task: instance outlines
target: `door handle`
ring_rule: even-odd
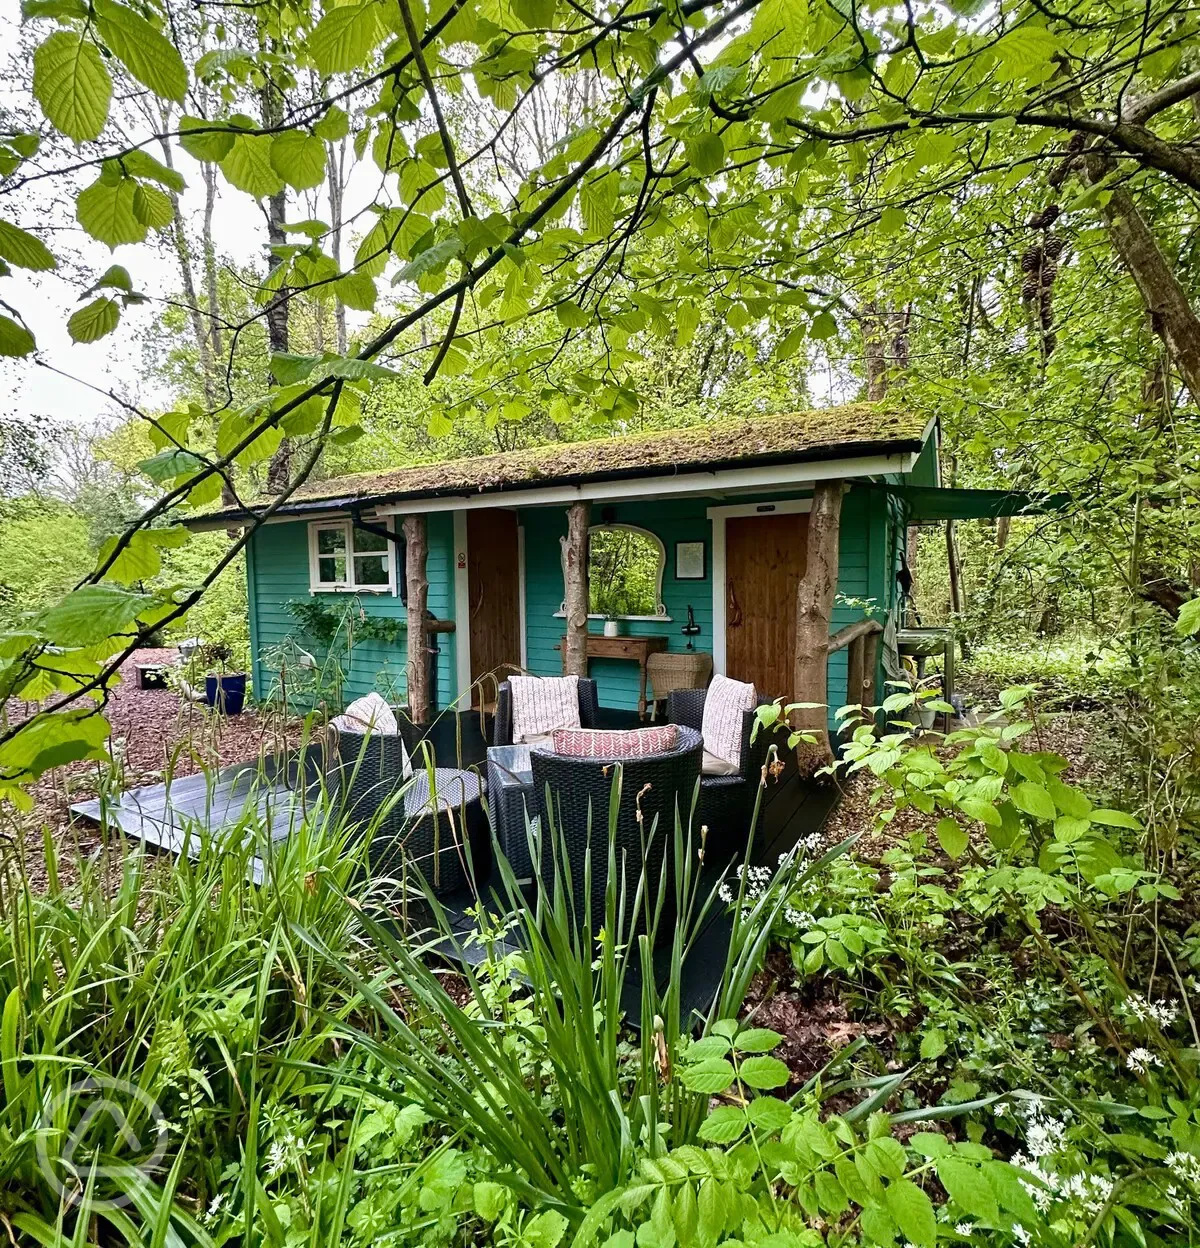
[[[730,628],[739,627],[742,622],[742,612],[737,600],[734,582],[729,579],[728,586],[728,597],[726,626]]]

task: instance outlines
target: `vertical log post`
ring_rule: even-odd
[[[864,684],[862,700],[865,706],[879,705],[880,700],[877,677],[879,660],[880,633],[876,632],[866,636],[863,641],[863,680]]]
[[[844,487],[840,479],[816,484],[808,525],[806,569],[797,589],[796,629],[794,643],[794,701],[819,705],[796,712],[793,724],[798,729],[809,733],[816,739],[813,744],[800,743],[797,759],[803,774],[811,774],[833,759],[827,727],[828,682],[827,675],[829,632],[838,581],[840,520]]]
[[[568,510],[568,533],[561,539],[564,558],[566,635],[564,643],[563,668],[564,674],[585,677],[587,673],[587,643],[589,604],[588,554],[588,534],[590,522],[590,502],[580,501],[572,504]]]
[[[847,664],[846,705],[860,706],[864,701],[864,661],[865,637],[858,637],[847,647]],[[856,725],[853,717],[848,717],[843,735],[851,736]]]
[[[405,517],[402,525],[406,551],[407,627],[407,686],[410,717],[415,724],[427,724],[431,717],[427,627],[428,582],[426,572],[427,544],[427,524],[425,515],[410,515]]]

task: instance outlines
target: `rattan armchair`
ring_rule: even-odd
[[[498,687],[496,709],[494,719],[492,744],[497,746],[512,745],[512,690],[509,681],[503,681]],[[595,680],[581,677],[578,682],[580,725],[584,728],[594,728],[598,726],[599,715],[597,686]]]
[[[559,868],[570,883],[576,922],[582,927],[586,905],[590,903],[592,930],[597,931],[603,924],[608,871],[608,843],[612,800],[618,801],[614,832],[617,869],[622,872],[627,922],[634,931],[645,929],[645,906],[635,915],[631,913],[643,863],[652,904],[664,869],[672,865],[676,811],[686,827],[701,767],[702,741],[699,733],[683,728],[673,750],[621,761],[558,755],[542,749],[532,750],[533,806],[542,821],[541,876],[546,889],[554,890],[552,826],[568,860]],[[670,933],[675,886],[668,875],[666,899],[659,935]],[[619,792],[613,792],[616,767],[620,767]]]
[[[706,846],[708,861],[714,862],[734,855],[744,848],[760,780],[769,745],[769,734],[761,729],[753,741],[756,713],[752,710],[743,713],[739,767],[738,773],[727,775],[702,775],[697,823],[709,827]],[[707,689],[673,691],[668,698],[668,720],[681,726],[701,732]]]

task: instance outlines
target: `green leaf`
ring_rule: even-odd
[[[21,358],[30,354],[37,348],[34,336],[28,329],[13,318],[0,313],[0,356]]]
[[[997,78],[1003,82],[1014,82],[1020,79],[1034,79],[1039,80],[1047,75],[1051,67],[1051,58],[1059,51],[1059,41],[1057,35],[1048,29],[1027,23],[1005,34],[991,49],[998,59]]]
[[[580,191],[580,208],[585,230],[596,237],[609,234],[613,228],[615,209],[619,189],[617,174],[606,172],[584,182]]]
[[[999,1216],[999,1208],[995,1193],[977,1165],[956,1157],[948,1156],[938,1159],[936,1166],[938,1178],[953,1201],[966,1213],[995,1225]]]
[[[377,296],[375,281],[366,273],[352,272],[344,275],[335,282],[333,288],[337,296],[347,307],[362,311],[373,311]]]
[[[269,361],[269,369],[278,384],[284,386],[292,385],[304,381],[312,372],[314,368],[320,361],[320,357],[283,352],[271,354]]]
[[[1175,632],[1181,636],[1189,636],[1200,632],[1200,596],[1187,600],[1181,605],[1175,625]]]
[[[681,1081],[690,1091],[713,1095],[723,1092],[730,1087],[734,1079],[734,1068],[728,1060],[721,1058],[714,1058],[681,1068],[679,1076]]]
[[[702,175],[710,175],[721,169],[725,160],[725,149],[721,135],[709,132],[685,140],[685,150],[690,164]]]
[[[576,302],[569,299],[559,303],[555,310],[557,318],[562,325],[567,328],[584,328],[591,322],[591,315]]]
[[[346,137],[349,132],[349,120],[347,112],[336,105],[331,105],[323,117],[312,126],[314,136],[326,142],[336,142]]]
[[[815,316],[809,328],[809,336],[816,340],[825,340],[837,333],[837,323],[833,315],[827,311],[822,311]]]
[[[767,1090],[785,1086],[789,1082],[790,1072],[785,1063],[773,1056],[754,1056],[740,1063],[738,1074],[741,1081],[748,1086],[761,1090]]]
[[[82,759],[104,757],[104,744],[110,731],[107,722],[95,711],[78,710],[63,713],[39,714],[25,722],[17,733],[0,747],[0,773],[11,777],[25,773],[35,778],[51,768]]]
[[[117,289],[127,293],[133,293],[133,284],[127,269],[120,265],[111,265],[86,292],[90,294],[101,289]]]
[[[162,229],[172,222],[174,212],[171,200],[165,193],[148,183],[138,182],[135,186],[133,201],[133,209],[135,217],[140,223],[155,229]]]
[[[224,159],[232,149],[236,134],[236,130],[214,128],[217,124],[198,117],[184,116],[179,121],[179,141],[184,150],[195,159],[203,162],[218,163]]]
[[[57,261],[47,247],[34,235],[6,221],[0,221],[0,258],[17,267],[38,271],[54,270],[57,266]]]
[[[738,1033],[733,1042],[734,1047],[738,1052],[757,1053],[765,1053],[779,1045],[783,1039],[782,1034],[767,1028],[749,1028]]]
[[[937,823],[936,834],[939,842],[944,851],[953,859],[959,858],[969,845],[969,836],[953,818],[943,818]]]
[[[938,1028],[934,1028],[924,1034],[920,1047],[920,1056],[927,1060],[935,1060],[946,1052],[947,1046],[944,1032]]]
[[[760,44],[766,43],[770,56],[775,57],[798,53],[803,49],[807,37],[809,18],[809,0],[765,0],[755,11],[750,30],[751,39]]]
[[[985,800],[976,798],[962,798],[958,803],[960,809],[971,818],[983,823],[990,827],[999,827],[1002,822],[1002,816],[994,804]]]
[[[136,217],[134,203],[138,183],[131,179],[121,177],[114,181],[103,175],[80,193],[76,202],[76,218],[88,234],[114,249],[119,245],[144,241],[148,227]]]
[[[238,134],[233,141],[230,151],[220,163],[222,172],[231,185],[259,199],[268,197],[283,189],[284,183],[274,169],[271,161],[272,139],[266,136]]]
[[[760,1096],[751,1101],[746,1110],[746,1116],[749,1122],[760,1130],[775,1134],[780,1131],[791,1121],[792,1111],[787,1103],[773,1096]]]
[[[932,1203],[924,1191],[910,1180],[901,1178],[889,1182],[885,1194],[886,1206],[903,1233],[916,1248],[934,1244],[936,1237],[936,1220]]]
[[[1045,787],[1031,781],[1024,781],[1012,787],[1011,795],[1014,805],[1023,812],[1039,820],[1054,820],[1058,814],[1053,800]]]
[[[1092,822],[1136,831],[1140,831],[1142,827],[1140,820],[1128,813],[1113,809],[1103,808],[1091,810],[1089,816]]]
[[[131,592],[112,585],[99,584],[83,586],[74,590],[57,603],[39,613],[35,618],[36,625],[51,644],[67,647],[79,647],[99,642],[113,635],[126,632],[140,613],[151,605],[154,600],[146,595]]]
[[[270,153],[270,163],[273,170],[290,186],[299,190],[315,188],[324,182],[326,173],[326,150],[321,140],[301,131],[286,131],[277,135],[271,140]]]
[[[94,6],[99,33],[109,48],[124,64],[132,76],[161,98],[183,103],[188,85],[188,75],[181,56],[169,39],[151,23],[132,9],[111,0],[97,0]]]
[[[116,160],[128,175],[151,180],[161,184],[170,190],[179,193],[186,189],[186,181],[180,173],[159,161],[143,150],[136,150],[120,157]]]
[[[65,136],[79,142],[94,140],[100,137],[107,120],[112,91],[112,83],[98,48],[76,31],[60,30],[50,35],[35,51],[33,57],[33,92],[48,119]]]
[[[720,1145],[732,1143],[746,1130],[747,1122],[746,1112],[738,1106],[719,1106],[711,1111],[700,1127],[699,1137],[707,1142]]]
[[[67,329],[73,341],[80,343],[89,343],[94,342],[112,332],[118,325],[120,318],[120,307],[115,299],[108,297],[99,297],[74,313],[67,322]]]
[[[379,11],[376,5],[368,0],[367,3],[334,7],[326,12],[313,30],[308,42],[308,50],[319,72],[329,74],[353,71],[362,65],[380,36]]]

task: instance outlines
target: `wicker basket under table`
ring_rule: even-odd
[[[647,661],[647,674],[653,693],[653,704],[656,709],[658,702],[667,700],[672,692],[682,689],[703,689],[707,687],[713,671],[713,657],[710,653],[696,651],[686,652],[660,652],[650,655]]]

